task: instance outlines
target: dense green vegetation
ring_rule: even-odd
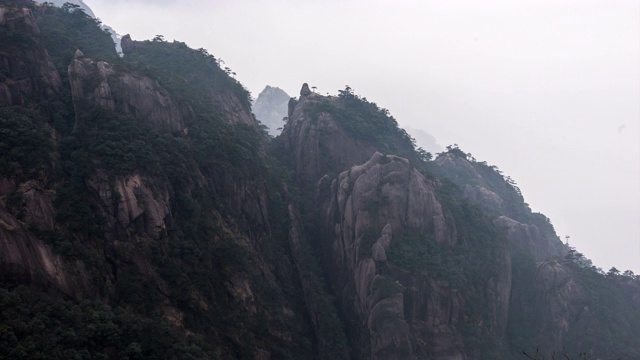
[[[465,346],[470,352],[479,351],[483,357],[492,358],[503,358],[505,351],[501,336],[494,326],[500,328],[505,325],[506,319],[500,317],[500,312],[491,308],[491,304],[496,300],[491,297],[494,290],[498,281],[509,281],[505,277],[506,270],[502,266],[509,247],[504,233],[493,224],[493,218],[480,209],[477,205],[471,204],[463,198],[461,190],[453,183],[445,179],[438,191],[439,198],[455,222],[458,238],[458,243],[453,251],[458,260],[455,265],[460,266],[462,274],[457,277],[462,284],[461,288],[467,304],[463,312],[463,316],[471,321],[461,325]],[[460,269],[454,272],[452,263],[449,267],[448,273],[459,273]],[[494,319],[497,323],[493,324]]]
[[[38,48],[38,41],[31,33],[30,29],[28,29],[26,25],[20,23],[17,29],[11,31],[4,26],[0,26],[0,45],[0,54],[4,55],[8,55],[12,52],[30,51]],[[0,62],[0,81],[5,79],[3,77],[7,75],[9,71],[9,64],[4,62]],[[2,5],[1,1],[0,5]]]
[[[451,248],[437,244],[433,238],[419,233],[407,233],[401,239],[397,239],[392,242],[388,258],[395,265],[413,272],[431,276],[437,279],[447,281],[448,285],[455,289],[463,289],[465,284],[464,273],[464,268],[465,258],[457,248]]]
[[[633,294],[637,297],[640,287],[640,281],[633,277],[615,274],[615,272],[610,272],[606,275],[601,274],[591,267],[583,267],[576,263],[570,261],[565,263],[571,274],[584,290],[584,305],[588,312],[581,317],[570,327],[565,340],[565,348],[572,353],[578,353],[587,349],[602,357],[628,359],[635,359],[640,358],[640,351],[637,347],[637,331],[640,327],[640,307]],[[626,289],[629,293],[625,294]]]
[[[47,50],[58,71],[63,79],[67,77],[67,68],[74,56],[76,50],[80,50],[89,58],[112,62],[118,58],[113,41],[109,32],[101,29],[99,21],[90,17],[77,5],[69,3],[60,8],[49,3],[43,7],[37,19],[41,32],[41,42]]]
[[[506,331],[507,337],[507,343],[511,351],[513,357],[520,355],[522,351],[526,351],[530,352],[537,347],[537,328],[532,324],[536,324],[536,310],[532,304],[537,295],[535,287],[533,285],[537,270],[537,264],[530,254],[521,251],[515,253],[512,258],[512,294],[510,300],[510,312]]]
[[[48,178],[55,176],[56,229],[46,231],[33,229],[33,233],[69,261],[83,263],[99,293],[98,300],[82,306],[57,294],[49,296],[26,289],[2,312],[10,315],[23,297],[33,297],[33,307],[15,309],[29,317],[46,317],[46,324],[36,332],[14,330],[27,320],[21,319],[11,327],[13,348],[31,347],[43,340],[44,331],[65,333],[83,326],[92,327],[92,314],[98,312],[115,336],[108,344],[97,344],[88,334],[70,345],[54,336],[50,346],[34,349],[61,358],[90,356],[94,358],[215,358],[213,352],[252,359],[257,346],[268,349],[274,358],[289,359],[307,357],[313,350],[313,340],[296,283],[285,287],[261,271],[252,241],[264,236],[261,251],[272,254],[283,245],[240,214],[232,214],[228,202],[234,200],[234,183],[228,184],[229,177],[246,178],[258,188],[269,177],[263,149],[266,137],[263,130],[244,125],[231,125],[214,94],[236,95],[241,105],[249,110],[249,93],[218,66],[217,61],[203,50],[192,50],[182,43],[172,43],[156,40],[143,43],[136,52],[120,59],[116,56],[110,36],[98,28],[99,24],[74,6],[59,8],[46,6],[36,14],[43,36],[33,44],[47,49],[63,80],[64,90],[59,98],[48,103],[40,103],[34,111],[2,108],[0,143],[9,156],[1,158],[3,175],[32,177],[44,167]],[[96,109],[75,109],[71,100],[67,68],[77,48],[94,61],[101,60],[111,62],[116,70],[155,78],[179,101],[188,121],[189,134],[169,134],[125,114]],[[143,175],[151,188],[168,188],[172,195],[170,228],[153,241],[147,236],[143,217],[136,220],[129,229],[114,228],[109,214],[103,209],[116,206],[120,195],[115,191],[114,182],[133,174]],[[243,313],[235,298],[230,295],[229,279],[246,279],[252,286],[253,314]],[[114,204],[102,204],[87,184],[97,178],[108,178]],[[162,322],[168,305],[181,314],[182,331]],[[190,346],[191,340],[178,337],[186,331],[197,334],[206,345]],[[71,309],[65,313],[49,311],[48,303],[57,301]],[[155,274],[142,273],[137,262],[142,258]],[[285,314],[283,306],[296,307],[294,312]],[[20,198],[10,199],[19,212]],[[12,297],[13,284],[8,284],[5,291]],[[281,334],[297,334],[295,338],[287,340]],[[335,316],[335,309],[323,313]],[[167,342],[162,346],[155,346],[156,341]],[[320,289],[317,296],[327,296]],[[48,158],[56,153],[55,162]],[[120,245],[113,246],[114,237]]]
[[[315,192],[296,182],[282,139],[271,141],[261,128],[231,124],[223,95],[235,99],[244,112],[250,108],[250,94],[216,58],[203,49],[195,50],[180,42],[165,42],[161,36],[139,43],[122,58],[117,57],[110,35],[74,4],[58,8],[47,4],[34,10],[42,35],[29,35],[25,28],[11,31],[0,25],[0,55],[48,51],[65,87],[55,100],[36,94],[21,107],[0,107],[0,176],[17,185],[0,199],[3,207],[66,262],[78,265],[83,278],[93,290],[73,298],[41,285],[24,287],[21,280],[7,277],[0,285],[0,358],[119,359],[175,359],[262,358],[266,349],[272,359],[343,358],[365,354],[370,350],[355,349],[353,317],[342,306],[343,289],[332,287],[331,252],[326,249]],[[413,166],[432,178],[437,174],[437,197],[458,232],[455,246],[439,244],[430,236],[409,228],[391,243],[387,266],[371,287],[381,298],[405,291],[404,285],[394,280],[394,270],[431,278],[461,294],[465,304],[459,319],[465,351],[488,359],[509,358],[536,347],[540,311],[530,305],[539,295],[532,286],[539,266],[526,251],[510,249],[504,235],[491,220],[504,209],[482,208],[465,200],[462,188],[465,184],[480,185],[498,194],[505,202],[508,215],[539,227],[546,235],[555,233],[548,218],[531,212],[512,179],[454,146],[445,152],[469,162],[475,173],[439,168],[383,108],[355,94],[348,86],[336,99],[325,99],[309,109],[310,118],[317,119],[320,113],[330,113],[348,135],[383,152],[407,157]],[[640,305],[632,299],[637,295],[638,279],[613,269],[605,275],[570,254],[563,263],[582,290],[579,300],[589,314],[573,320],[563,342],[570,353],[588,350],[598,355],[639,359],[636,330],[640,328]],[[73,106],[67,70],[77,48],[94,61],[108,61],[116,71],[150,77],[171,94],[184,116],[188,131],[169,133],[125,113]],[[116,191],[116,183],[136,174],[157,198],[168,194],[162,229],[156,229],[141,215],[125,225],[118,222],[122,195]],[[55,226],[43,230],[27,222],[19,185],[33,180],[54,196]],[[510,253],[513,282],[509,320],[500,318],[494,324],[496,282],[505,281],[504,260]],[[371,247],[380,233],[368,228],[360,240],[358,258],[371,257]],[[293,250],[289,240],[291,226],[299,230],[300,249]],[[387,204],[382,196],[365,205],[371,214]],[[11,69],[0,60],[0,81],[5,81]],[[327,161],[326,170],[332,174],[341,172]],[[289,206],[298,219],[293,224]]]
[[[286,166],[288,155],[281,141],[274,141],[269,144],[268,151],[269,177],[269,195],[273,239],[288,239],[291,222],[289,216],[288,203],[294,206],[299,234],[304,267],[300,275],[301,278],[306,278],[310,286],[305,295],[299,283],[297,289],[286,287],[290,293],[308,297],[307,301],[315,308],[316,313],[317,325],[322,334],[323,352],[318,354],[318,358],[345,359],[345,355],[349,353],[349,340],[346,334],[344,325],[345,321],[339,310],[340,308],[327,283],[327,272],[321,261],[322,248],[319,244],[317,223],[313,216],[315,207],[312,194],[302,191],[294,179],[293,171]],[[274,258],[282,258],[282,253],[286,253],[288,245],[283,244],[278,248],[279,252]]]
[[[183,42],[165,42],[161,36],[157,36],[154,40],[138,43],[134,51],[126,55],[124,60],[133,66],[139,71],[159,81],[161,85],[170,90],[181,102],[186,103],[193,108],[197,115],[204,115],[215,111],[217,105],[214,94],[219,93],[231,93],[240,100],[242,105],[249,110],[251,106],[249,92],[236,80],[229,76],[229,72],[220,68],[219,61],[204,49],[195,50],[190,48]]]
[[[551,320],[539,316],[540,308],[532,305],[544,306],[539,301],[557,296],[558,289],[551,289],[551,293],[543,294],[532,285],[538,271],[538,266],[527,253],[517,253],[512,262],[513,276],[513,284],[510,316],[507,329],[507,339],[512,355],[520,354],[525,350],[533,358],[549,358],[554,351],[560,359],[565,357],[573,359],[593,358],[616,359],[637,359],[640,355],[636,347],[637,339],[636,329],[640,326],[640,308],[635,298],[640,291],[640,280],[631,274],[621,275],[611,271],[607,274],[603,274],[593,267],[585,266],[575,258],[568,257],[562,262],[563,268],[575,284],[573,289],[575,300],[580,303],[574,305],[578,313],[574,314],[564,337],[562,349],[539,349],[538,336],[544,323]]]
[[[141,317],[123,308],[118,307],[114,308],[99,300],[86,300],[79,302],[67,298],[60,294],[51,294],[24,286],[12,287],[0,286],[0,358],[9,359],[163,359],[171,358],[188,359],[215,359],[211,344],[207,344],[197,337],[186,338],[184,334],[163,321]]]
[[[321,101],[311,107],[308,111],[311,118],[316,119],[322,112],[330,114],[349,135],[356,139],[364,141],[383,153],[401,156],[415,162],[430,160],[431,155],[420,148],[415,149],[415,140],[403,129],[399,128],[397,121],[392,117],[387,109],[380,108],[377,104],[355,94],[348,85],[344,90],[339,90],[339,104],[327,100]]]
[[[23,180],[30,178],[38,177],[38,173],[51,167],[51,155],[53,148],[51,137],[51,132],[42,115],[37,112],[18,107],[1,107],[0,112],[0,152],[2,156],[0,160],[0,176],[14,176]]]
[[[465,348],[471,353],[480,353],[489,358],[501,358],[506,350],[499,333],[494,326],[503,327],[507,319],[498,318],[498,324],[493,324],[492,296],[486,289],[495,287],[497,281],[509,281],[503,278],[505,270],[500,265],[508,252],[508,246],[504,233],[493,224],[493,217],[479,207],[466,201],[462,190],[441,171],[441,184],[438,188],[438,196],[450,218],[454,219],[458,237],[454,247],[436,243],[433,237],[412,229],[407,229],[401,238],[394,238],[387,256],[391,265],[442,281],[443,285],[460,291],[465,299],[464,323],[462,327]],[[412,165],[429,177],[438,170],[437,165],[430,161],[431,155],[416,147],[411,137],[398,127],[396,122],[387,111],[357,95],[348,87],[338,95],[338,101],[327,99],[321,100],[311,106],[306,115],[315,120],[322,113],[328,113],[334,118],[347,134],[384,153],[399,155],[409,159]],[[514,194],[524,203],[515,185],[506,182],[503,176],[487,165],[479,164],[491,183],[504,188],[503,193]],[[379,236],[379,230],[366,229],[359,240],[359,258],[370,256],[371,246]],[[381,292],[390,294],[399,290],[393,278],[393,271],[381,269],[387,278],[380,286]],[[385,199],[381,196],[365,205],[368,212],[376,214],[380,207],[385,205]],[[463,157],[468,157],[456,147],[448,150]],[[343,170],[326,167],[328,173],[338,173]],[[323,239],[314,239],[313,243],[321,244]],[[324,269],[329,274],[332,269]]]
[[[497,194],[504,202],[504,209],[499,209],[484,205],[484,210],[489,212],[494,215],[504,212],[510,217],[516,220],[521,221],[528,222],[531,215],[531,211],[525,202],[520,190],[512,178],[503,174],[497,166],[489,165],[484,161],[480,162],[475,159],[472,154],[466,153],[456,145],[451,146],[447,146],[447,150],[438,156],[448,155],[465,161],[472,165],[472,170],[466,167],[447,166],[443,167],[430,163],[428,169],[440,178],[448,178],[460,187],[467,185],[474,185],[481,186]]]

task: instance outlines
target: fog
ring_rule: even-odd
[[[548,215],[562,239],[569,234],[571,244],[606,271],[612,266],[640,273],[640,3],[636,0],[596,1],[401,1],[240,1],[150,1],[84,0],[99,18],[122,34],[130,33],[134,40],[146,40],[162,33],[167,41],[180,40],[195,48],[204,47],[237,73],[236,78],[256,96],[267,85],[279,87],[296,96],[303,81],[318,88],[318,92],[334,94],[348,84],[358,94],[390,110],[400,124],[428,132],[440,145],[456,144],[479,160],[495,165],[516,181],[532,210]]]

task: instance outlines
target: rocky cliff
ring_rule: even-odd
[[[205,49],[192,50],[183,43],[123,38],[124,58],[116,56],[110,37],[86,14],[72,7],[61,9],[25,0],[0,4],[0,225],[0,358],[116,358],[271,359],[512,359],[539,346],[547,356],[554,350],[587,351],[595,357],[633,359],[640,356],[635,328],[640,325],[640,287],[637,276],[612,269],[607,274],[590,267],[582,255],[560,243],[548,218],[530,211],[513,180],[454,146],[436,157],[415,149],[411,138],[388,112],[345,88],[336,96],[320,96],[303,85],[299,98],[288,101],[288,118],[281,135],[274,139],[262,131],[250,110],[250,95]]]
[[[87,15],[74,9],[38,8],[28,3],[0,6],[2,38],[2,59],[7,71],[2,71],[2,98],[0,147],[9,149],[0,173],[0,268],[2,272],[2,299],[9,312],[28,303],[14,317],[1,319],[11,329],[35,315],[58,323],[41,329],[46,332],[77,331],[92,320],[65,321],[41,309],[54,303],[73,304],[89,298],[116,323],[100,324],[112,327],[115,336],[91,346],[84,333],[72,344],[59,341],[25,350],[24,340],[43,336],[35,328],[3,342],[2,358],[43,351],[52,356],[69,357],[69,351],[86,352],[87,356],[123,357],[133,351],[143,356],[210,358],[236,358],[309,357],[312,352],[312,333],[304,303],[294,295],[300,283],[290,254],[274,250],[288,245],[286,239],[272,237],[264,157],[263,137],[250,110],[247,91],[220,69],[212,57],[179,44],[140,42],[135,56],[130,53],[120,60],[89,47],[90,56],[77,49],[70,55],[56,47],[53,61],[47,54],[47,46],[71,40],[64,32],[73,32],[73,21],[91,22]],[[152,51],[160,51],[190,64],[189,71],[204,73],[200,82],[186,82],[180,68],[175,71],[143,59]],[[151,345],[149,337],[136,329],[143,326],[165,344]],[[78,36],[107,38],[94,21],[94,30]],[[88,308],[73,308],[69,314],[86,320]],[[42,33],[39,24],[48,29],[55,25],[56,33]],[[15,297],[30,298],[33,302],[14,302]],[[205,96],[190,99],[190,90]],[[22,284],[31,286],[28,291],[15,287]]]
[[[586,301],[583,275],[602,276],[565,259],[568,248],[561,243],[548,219],[542,215],[531,212],[514,182],[495,167],[477,161],[456,147],[451,147],[430,163],[415,153],[405,158],[389,155],[389,148],[380,145],[381,138],[401,145],[393,150],[403,153],[404,133],[381,127],[370,130],[378,133],[365,135],[357,117],[372,113],[370,104],[346,90],[336,97],[325,97],[312,93],[303,85],[299,99],[291,101],[288,121],[279,140],[290,153],[290,164],[301,184],[317,184],[313,203],[319,210],[308,209],[323,223],[313,228],[313,242],[323,255],[323,263],[345,318],[354,358],[389,359],[431,358],[450,359],[506,358],[538,346],[559,351],[564,346],[576,350],[595,347],[577,339],[582,325],[591,323],[584,310]],[[529,331],[536,340],[518,338]],[[364,104],[354,106],[354,98]]]
[[[75,113],[90,112],[99,107],[109,111],[113,111],[130,116],[140,121],[148,122],[152,127],[173,132],[186,132],[186,122],[193,117],[193,110],[187,107],[180,109],[177,103],[168,92],[155,81],[147,77],[128,72],[119,72],[109,63],[102,61],[94,61],[85,57],[81,51],[77,50],[68,70],[73,100],[77,107]]]
[[[304,86],[299,100],[291,102],[290,116],[282,136],[286,147],[292,150],[293,165],[300,181],[318,183],[315,204],[322,204],[317,216],[323,223],[314,241],[322,251],[332,285],[348,320],[355,358],[390,359],[426,358],[459,359],[473,358],[477,350],[472,344],[465,344],[464,337],[471,337],[468,326],[485,336],[501,338],[505,329],[510,292],[510,253],[504,241],[490,251],[494,265],[501,270],[473,285],[482,287],[482,293],[466,290],[461,278],[466,270],[463,265],[442,258],[444,253],[452,254],[464,247],[482,246],[477,234],[473,234],[466,228],[459,234],[450,209],[440,201],[440,183],[417,168],[418,158],[408,159],[376,152],[378,145],[376,137],[358,137],[357,128],[350,131],[336,117],[344,116],[343,110],[351,108],[352,94],[344,93],[337,97],[325,97],[305,91]],[[464,310],[467,302],[476,301],[478,296],[488,303],[481,313],[469,313]],[[400,130],[384,134],[401,145],[406,138]],[[422,259],[413,257],[408,252],[421,250]],[[421,248],[411,250],[412,245]]]
[[[289,103],[289,119],[283,131],[286,147],[295,157],[294,161],[297,175],[301,183],[307,183],[312,184],[318,180],[326,173],[333,169],[344,169],[354,164],[361,163],[367,159],[375,152],[375,148],[365,143],[351,138],[339,127],[335,118],[328,112],[321,112],[315,118],[309,111],[314,107],[325,103],[337,104],[338,98],[325,97],[309,92],[301,92],[299,99],[291,99]]]
[[[357,334],[359,343],[370,348],[362,351],[375,359],[403,359],[429,355],[428,347],[432,346],[437,357],[445,355],[463,359],[462,353],[454,346],[461,338],[455,327],[461,315],[463,300],[458,291],[450,289],[427,276],[416,276],[393,265],[388,254],[394,242],[399,242],[407,232],[417,232],[434,239],[439,246],[453,247],[456,241],[455,225],[446,219],[442,206],[436,198],[434,184],[410,166],[406,159],[375,153],[370,160],[345,172],[331,182],[327,181],[323,191],[329,195],[323,207],[328,255],[332,259],[333,277],[340,298],[361,328],[352,330]]]
[[[37,43],[40,35],[40,31],[33,13],[27,8],[16,6],[3,6],[0,10],[0,29],[3,40],[0,44],[0,106],[13,105],[24,105],[30,101],[36,101],[42,99],[51,100],[61,93],[62,89],[61,80],[46,50]]]
[[[251,126],[257,126],[257,122],[252,114],[248,91],[227,73],[220,68],[215,58],[203,49],[198,51],[202,55],[188,62],[176,63],[181,55],[192,52],[184,43],[176,42],[169,44],[161,40],[147,41],[133,41],[129,35],[124,35],[121,42],[124,55],[129,58],[132,63],[144,63],[148,66],[156,67],[156,75],[163,75],[172,76],[165,73],[170,65],[179,79],[170,85],[174,86],[174,92],[177,92],[182,101],[189,102],[196,112],[200,111],[199,106],[206,106],[209,110],[215,109],[226,117],[227,121],[233,124],[241,124]],[[189,93],[188,87],[200,89],[200,93]],[[174,48],[172,52],[166,52],[168,47]]]
[[[504,177],[497,167],[488,165],[484,162],[477,162],[470,154],[466,154],[457,148],[449,148],[452,150],[440,156],[435,160],[434,172],[440,176],[448,178],[463,190],[463,197],[472,203],[476,204],[495,217],[494,223],[498,226],[506,229],[508,237],[516,249],[532,252],[536,259],[541,260],[554,256],[563,257],[567,250],[558,237],[549,221],[544,215],[532,213],[521,194],[519,189],[513,180],[508,177]]]

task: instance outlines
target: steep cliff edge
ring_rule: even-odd
[[[139,121],[147,122],[155,128],[175,132],[187,132],[186,123],[193,118],[193,110],[187,107],[181,110],[171,95],[155,81],[148,77],[138,75],[131,72],[119,71],[107,62],[101,61],[96,62],[84,56],[81,51],[77,50],[74,58],[68,68],[68,74],[70,81],[73,100],[76,105],[76,113],[90,112],[99,107],[109,111],[116,111],[121,114],[130,116]]]
[[[299,99],[290,100],[290,117],[279,140],[300,186],[317,192],[302,208],[319,221],[307,229],[314,245],[322,255],[325,273],[338,301],[351,343],[352,356],[357,359],[409,359],[416,358],[455,359],[510,358],[539,347],[552,350],[543,353],[548,355],[565,347],[575,354],[589,348],[593,353],[606,354],[594,338],[580,330],[584,326],[601,326],[594,334],[616,332],[602,328],[602,314],[611,312],[598,306],[597,316],[584,310],[600,303],[586,287],[598,278],[602,286],[610,280],[567,254],[570,249],[561,243],[550,222],[544,215],[531,212],[514,181],[494,167],[476,160],[456,147],[450,147],[432,162],[429,155],[417,152],[389,114],[347,88],[335,97],[319,96],[303,86]],[[625,359],[634,352],[628,337],[621,337],[620,342]],[[618,315],[630,308],[623,302],[615,306]],[[593,339],[591,343],[577,340],[586,336]],[[408,158],[392,155],[395,150]]]
[[[322,104],[334,104],[338,102],[338,98],[324,97],[314,93],[301,93],[299,100],[292,99],[289,103],[289,119],[284,128],[282,136],[285,140],[286,149],[293,153],[296,173],[300,183],[313,183],[317,181],[331,169],[345,169],[353,164],[363,162],[375,152],[374,148],[358,141],[354,141],[343,132],[332,115],[326,112],[321,112],[313,115],[310,110]]]
[[[29,102],[44,100],[51,100],[61,93],[62,89],[61,79],[52,62],[47,51],[39,44],[40,30],[32,11],[28,8],[16,5],[0,6],[0,36],[3,40],[0,44],[0,106],[15,105],[25,105]]]
[[[307,84],[303,84],[299,99],[291,99],[289,103],[289,116],[282,133],[285,149],[293,156],[290,160],[295,169],[296,175],[301,184],[313,184],[326,174],[330,173],[335,175],[353,165],[365,162],[377,151],[387,154],[413,155],[413,147],[409,135],[397,126],[397,122],[391,118],[386,110],[378,108],[376,104],[363,101],[348,88],[340,92],[340,96],[322,96],[310,91]]]
[[[604,274],[567,258],[563,261],[549,260],[536,264],[529,259],[517,258],[518,265],[514,270],[514,296],[510,305],[512,318],[508,327],[510,345],[533,354],[538,349],[540,357],[551,357],[553,352],[557,354],[564,352],[572,356],[582,353],[600,358],[634,359],[640,355],[640,351],[637,347],[637,335],[634,328],[640,321],[639,305],[640,284],[637,277],[611,272]]]
[[[4,26],[13,34],[5,57],[12,64],[24,64],[23,73],[3,72],[3,84],[25,79],[35,91],[24,88],[0,109],[0,148],[8,150],[0,163],[0,269],[2,276],[3,325],[16,336],[4,338],[0,357],[35,356],[36,351],[63,358],[79,353],[98,357],[153,356],[183,358],[312,358],[314,338],[303,301],[295,295],[300,282],[289,254],[274,250],[289,247],[285,238],[272,237],[264,153],[264,137],[250,112],[248,92],[220,68],[212,56],[178,43],[142,42],[137,53],[116,59],[112,50],[98,47],[111,41],[95,21],[73,8],[59,9],[46,4],[40,8],[27,1],[23,7],[0,6]],[[74,331],[80,333],[73,342],[60,340],[29,349],[27,341]],[[80,330],[92,323],[114,332],[98,341]],[[32,37],[38,52],[19,52],[21,38]],[[33,27],[13,27],[18,13]],[[35,317],[48,324],[43,327],[24,326]],[[164,53],[163,64],[152,61],[151,52]],[[50,71],[50,77],[40,76],[42,67]],[[75,306],[87,298],[91,305]],[[70,310],[50,311],[51,306]],[[46,55],[51,46],[52,60]]]
[[[361,325],[352,329],[363,349],[367,344],[371,350],[358,355],[375,359],[397,359],[433,357],[440,359],[473,359],[478,350],[472,340],[474,336],[501,339],[506,323],[511,284],[510,254],[506,243],[487,221],[481,226],[471,226],[466,221],[480,221],[475,214],[468,214],[469,219],[452,219],[452,209],[445,207],[438,198],[438,184],[427,178],[402,158],[375,153],[369,161],[341,174],[337,180],[320,182],[320,192],[324,205],[321,217],[325,222],[322,240],[326,258],[331,264],[333,283],[347,313],[357,318],[353,322]],[[470,303],[482,301],[487,306],[475,311],[467,310]],[[471,273],[481,271],[484,275],[474,277]]]
[[[131,64],[142,64],[144,70],[153,74],[158,78],[173,78],[173,82],[166,82],[168,86],[178,98],[178,101],[190,103],[196,113],[214,109],[225,117],[227,121],[233,124],[241,124],[256,127],[257,123],[251,111],[251,105],[248,91],[236,80],[230,76],[230,71],[221,70],[217,60],[204,49],[200,49],[196,51],[200,56],[194,56],[194,51],[187,47],[185,43],[174,41],[172,44],[156,38],[152,41],[133,41],[129,34],[122,37],[122,45],[124,56]]]
[[[331,258],[335,286],[339,289],[338,293],[348,311],[364,329],[354,329],[360,338],[358,344],[371,344],[369,352],[372,359],[406,359],[429,354],[423,342],[429,338],[438,338],[438,333],[445,332],[449,335],[448,344],[439,343],[433,344],[436,355],[448,354],[462,359],[462,354],[451,347],[461,335],[455,329],[462,299],[456,291],[450,292],[446,287],[441,287],[427,277],[415,276],[387,264],[391,245],[409,232],[418,232],[434,239],[438,245],[450,247],[456,244],[455,229],[451,223],[447,224],[442,208],[435,196],[434,184],[427,180],[416,170],[410,168],[406,159],[375,153],[369,161],[341,174],[339,178],[332,181],[329,189],[319,191],[331,193],[322,209],[327,233],[326,246],[332,251],[326,256]],[[425,315],[424,305],[433,312]],[[449,311],[442,311],[443,304]]]
[[[403,359],[432,357],[446,359],[474,359],[481,351],[475,337],[494,338],[498,344],[505,330],[511,285],[510,253],[506,243],[488,217],[484,217],[460,201],[459,196],[444,189],[438,181],[426,175],[424,157],[414,150],[411,139],[384,110],[346,90],[336,97],[325,97],[311,92],[303,85],[300,98],[290,102],[290,116],[280,139],[291,154],[291,163],[302,186],[317,182],[317,194],[313,202],[322,206],[315,216],[323,222],[315,228],[314,244],[321,250],[331,284],[340,302],[353,346],[354,357],[360,359]],[[467,311],[468,304],[481,300],[487,306],[475,311]],[[463,264],[461,260],[467,251],[475,252],[476,259]],[[391,155],[385,155],[376,151],[404,153],[409,159]],[[443,205],[442,196],[458,199]],[[484,272],[485,276],[472,276],[472,272]],[[483,352],[499,351],[488,346]],[[489,271],[489,262],[494,270]]]
[[[531,252],[537,260],[543,260],[553,256],[562,257],[567,253],[566,247],[559,239],[548,218],[541,214],[532,212],[529,206],[525,203],[519,188],[511,178],[503,175],[497,167],[488,165],[484,162],[478,162],[470,154],[466,154],[457,147],[449,147],[449,149],[436,158],[434,164],[430,169],[440,177],[449,179],[463,191],[465,199],[483,208],[486,212],[495,216],[495,224],[506,229],[510,241],[517,249],[527,252]]]
[[[282,135],[274,139],[262,131],[250,112],[250,95],[211,54],[176,41],[123,39],[124,58],[117,58],[110,38],[92,18],[70,5],[62,9],[25,0],[0,4],[3,59],[10,59],[0,75],[12,93],[0,110],[0,358],[34,358],[349,359],[434,359],[438,360],[517,359],[523,350],[587,352],[595,358],[639,359],[640,287],[637,275],[612,269],[606,273],[592,267],[579,253],[560,245],[549,219],[530,210],[512,180],[453,146],[436,158],[418,148],[386,110],[344,88],[337,96],[319,96],[303,85],[299,98],[289,101],[289,116]]]

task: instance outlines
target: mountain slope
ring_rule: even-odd
[[[611,328],[607,330],[582,313],[585,306],[591,308],[599,301],[580,294],[590,293],[597,298],[603,294],[600,287],[612,286],[623,278],[605,277],[572,255],[573,251],[561,243],[550,222],[544,215],[532,213],[514,182],[495,167],[477,161],[456,147],[450,147],[435,159],[414,149],[411,140],[384,110],[345,89],[336,97],[324,97],[310,92],[303,85],[300,98],[290,102],[289,119],[278,142],[301,187],[315,188],[315,195],[308,197],[306,210],[317,220],[308,229],[315,247],[323,255],[322,262],[340,305],[352,344],[352,357],[359,359],[430,358],[445,359],[512,358],[539,347],[546,356],[565,347],[575,353],[588,349],[603,356],[633,357],[638,350],[622,337],[606,341],[621,344],[614,351],[602,343],[575,341],[583,336],[585,323],[602,336],[616,332]],[[629,298],[615,306],[613,312],[637,319],[636,300]],[[638,284],[632,275],[626,280]],[[600,307],[600,314],[611,311]],[[405,158],[384,154],[402,154]]]
[[[234,358],[239,357],[311,357],[313,338],[304,303],[297,297],[298,279],[289,254],[276,251],[287,244],[284,238],[272,238],[262,134],[250,111],[247,91],[220,69],[212,56],[188,48],[182,43],[135,42],[122,60],[117,57],[106,34],[82,12],[46,7],[4,5],[2,29],[15,39],[4,53],[26,64],[26,75],[46,69],[49,76],[22,77],[22,73],[9,72],[1,85],[11,88],[16,79],[34,84],[14,94],[2,110],[2,142],[15,155],[2,174],[2,252],[0,259],[3,275],[4,323],[14,335],[4,339],[3,356],[35,356],[40,350],[61,358],[86,352],[92,356],[122,357],[132,352],[144,357]],[[107,326],[114,336],[79,334],[80,330],[92,324],[91,313],[101,311],[96,326]],[[15,50],[26,35],[34,39],[28,53]],[[24,327],[32,316],[43,318],[46,327]],[[58,334],[50,345],[44,346],[42,331]],[[50,145],[30,154],[24,145],[37,143]],[[30,141],[19,145],[11,141],[16,131]],[[78,52],[65,50],[91,41],[91,45]],[[66,341],[63,334],[77,332],[77,341]],[[58,307],[68,308],[67,314],[54,311]],[[88,306],[74,307],[88,298]],[[15,313],[28,315],[14,319]]]
[[[530,211],[513,180],[454,146],[435,158],[419,148],[386,110],[345,88],[336,96],[320,96],[304,85],[298,98],[288,100],[288,118],[281,135],[273,139],[262,130],[251,111],[250,95],[205,49],[191,50],[184,43],[123,38],[123,58],[116,54],[109,34],[100,29],[96,21],[74,7],[39,6],[28,0],[0,4],[0,266],[0,358],[41,358],[348,359],[512,359],[539,347],[546,356],[564,346],[569,352],[587,351],[595,357],[635,359],[640,351],[635,331],[640,325],[640,286],[637,276],[612,270],[605,275],[590,267],[583,256],[560,242],[548,218]]]

